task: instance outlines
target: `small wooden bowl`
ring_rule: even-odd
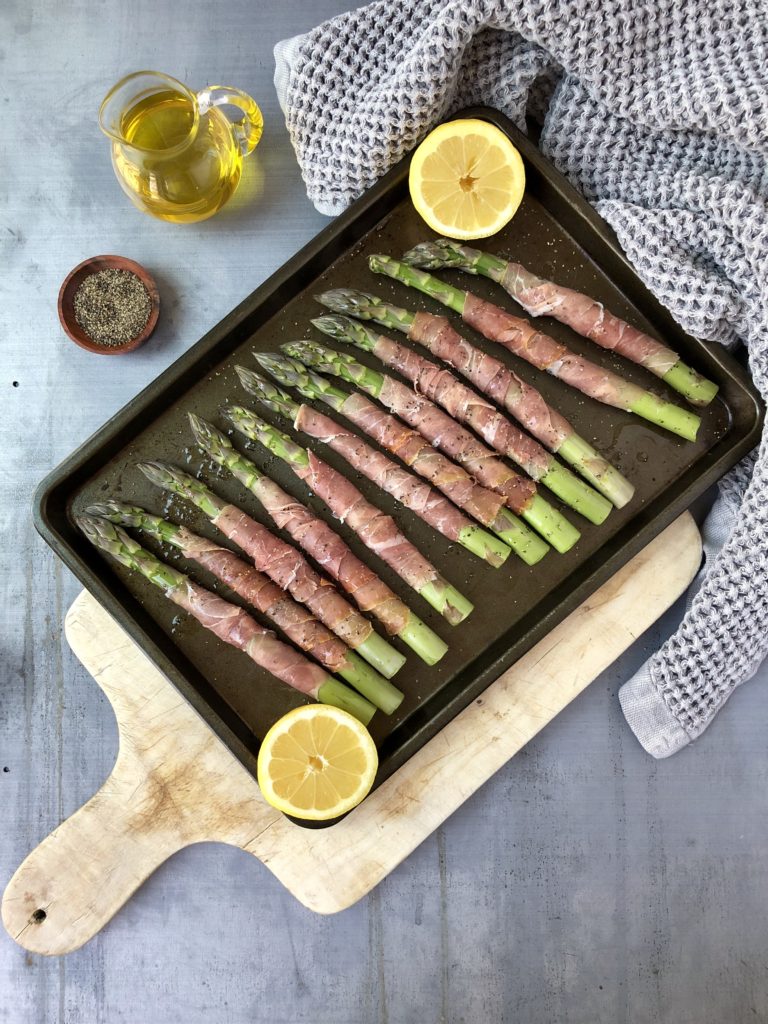
[[[139,347],[150,337],[156,326],[159,314],[160,302],[157,286],[151,275],[139,264],[127,258],[114,255],[99,255],[83,261],[71,271],[62,284],[58,298],[58,312],[61,325],[70,339],[82,348],[94,353],[112,355],[126,353]],[[148,291],[151,302],[151,310],[147,323],[139,335],[122,344],[109,346],[97,343],[90,338],[76,320],[74,309],[74,296],[83,280],[92,274],[107,269],[127,270],[135,274],[142,282]]]

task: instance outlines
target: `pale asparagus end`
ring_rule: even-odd
[[[718,386],[704,377],[681,361],[679,361],[664,374],[662,379],[670,386],[684,396],[691,404],[701,407],[708,405],[715,397],[718,391]]]

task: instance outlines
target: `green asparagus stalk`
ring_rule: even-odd
[[[404,374],[417,386],[421,368],[436,368],[434,364],[409,350],[404,360],[393,354],[393,345],[396,354],[398,346],[361,323],[342,316],[324,316],[312,321],[313,325],[327,335],[346,342],[364,351],[376,354],[386,365]],[[527,523],[535,529],[560,553],[567,552],[578,541],[580,533],[560,512],[548,504],[542,496],[535,492],[535,484],[529,484],[533,492],[523,509],[514,509]],[[473,439],[473,451],[482,452],[486,466],[495,465],[510,479],[519,481],[520,477],[505,464],[495,458],[494,452]],[[466,422],[467,417],[462,415],[460,410],[450,410],[459,422]],[[439,402],[443,393],[438,393],[429,397]],[[471,391],[464,406],[470,406]],[[543,453],[547,461],[552,458]],[[465,387],[457,381],[458,387]]]
[[[528,565],[535,565],[548,551],[547,545],[507,508],[494,502],[494,511],[490,512],[482,500],[491,495],[490,491],[475,482],[461,467],[454,464],[444,455],[440,455],[439,466],[431,465],[439,474],[425,476],[450,499],[459,501],[459,496],[451,486],[452,482],[470,487],[461,487],[464,503],[459,502],[462,508],[474,516],[503,541]],[[318,400],[345,416],[370,435],[370,426],[359,414],[359,396],[344,391],[302,363],[283,354],[253,352],[258,363],[281,383],[295,388],[304,397],[311,401]],[[386,416],[397,435],[402,431],[402,424],[393,416]],[[397,448],[388,447],[380,435],[372,434],[375,439],[394,454],[399,454]],[[425,475],[423,466],[417,461],[413,468]],[[424,445],[432,445],[425,438]]]
[[[496,381],[506,378],[506,394],[502,404],[534,437],[523,434],[518,427],[500,413],[490,420],[481,403],[470,401],[474,394],[467,388],[466,422],[501,453],[523,468],[538,482],[546,486],[563,501],[598,526],[609,514],[612,502],[619,508],[631,498],[634,488],[592,448],[553,445],[550,431],[536,431],[541,421],[547,424],[559,423],[561,434],[566,442],[578,437],[569,423],[547,405],[540,394],[498,361]],[[338,313],[345,313],[362,320],[371,320],[405,333],[444,360],[484,391],[485,378],[474,368],[481,363],[468,355],[466,343],[454,331],[447,340],[448,352],[444,347],[430,344],[427,336],[416,329],[416,314],[388,303],[371,294],[348,289],[334,289],[317,297],[321,303]],[[546,448],[556,451],[570,462],[596,489],[579,479],[547,452]],[[546,411],[546,416],[531,419],[531,398],[535,407]],[[431,314],[422,314],[422,331],[425,318],[432,319]],[[575,450],[584,455],[573,456]]]
[[[348,564],[357,563],[364,572],[364,567],[343,541],[325,523],[281,489],[250,460],[236,450],[229,439],[209,423],[193,414],[188,415],[197,444],[217,463],[228,470],[256,497],[271,516],[288,505],[298,506],[305,512],[304,523],[314,525],[313,535],[317,535],[319,529],[325,532],[324,542],[317,545],[321,552],[305,545],[306,531],[300,528],[294,539],[317,558],[321,555],[323,544],[327,550],[331,545],[342,546]],[[404,624],[396,634],[420,656],[424,656],[428,664],[434,664],[447,650],[443,641],[387,588],[385,597],[386,611],[381,613],[381,618],[388,624],[390,620],[386,614],[396,602]],[[380,605],[375,605],[371,610],[373,615],[380,616]],[[346,581],[337,577],[344,586]]]
[[[533,316],[548,314],[610,351],[617,351],[662,379],[694,405],[705,406],[713,400],[718,390],[717,386],[686,365],[678,354],[656,340],[632,327],[611,313],[595,300],[533,274],[520,265],[447,239],[418,244],[403,256],[403,262],[414,267],[429,270],[448,268],[486,277],[499,284]]]
[[[260,666],[273,672],[281,671],[275,663],[275,652],[280,652],[285,665],[280,677],[287,683],[307,694],[312,693],[319,702],[343,708],[368,725],[376,709],[373,704],[280,641],[256,623],[246,612],[195,583],[184,574],[164,563],[137,543],[119,527],[106,520],[90,515],[76,516],[76,523],[91,543],[126,567],[141,574],[165,593],[166,597],[192,615],[205,627],[226,642],[242,650]],[[244,641],[243,634],[247,631],[248,639]],[[227,621],[233,626],[227,630]]]
[[[391,714],[403,700],[403,694],[339,640],[308,611],[292,601],[279,587],[228,549],[218,548],[184,527],[150,513],[143,508],[113,500],[88,507],[87,513],[106,519],[114,524],[139,530],[180,550],[184,556],[202,566],[251,604],[258,600],[257,608],[275,622],[303,650],[315,656],[329,671],[337,673],[386,714]],[[264,601],[261,594],[269,595]]]
[[[451,374],[454,381],[453,396],[460,388],[465,400],[450,412],[459,420],[475,431],[500,454],[508,458],[573,509],[598,526],[607,518],[612,506],[610,501],[563,465],[536,440],[523,432],[497,409],[489,412],[489,402],[480,400],[474,391]],[[349,289],[336,289],[317,296],[319,302],[338,313],[344,313],[362,320],[371,320],[410,335],[416,315],[370,294]],[[334,317],[321,317],[311,322],[333,337],[344,337],[344,333],[334,333]],[[450,372],[427,359],[420,359],[422,366],[441,370],[444,376]],[[369,350],[363,334],[362,343],[352,338],[344,339]]]
[[[473,608],[472,603],[442,577],[436,569],[409,543],[392,522],[397,547],[402,551],[406,549],[408,560],[419,564],[417,575],[431,577],[425,582],[416,584],[410,574],[404,571],[400,559],[388,557],[390,553],[386,545],[379,549],[369,541],[365,528],[357,526],[350,521],[351,528],[357,532],[363,542],[375,552],[434,608],[453,625],[457,625],[469,615]],[[315,491],[317,482],[310,479],[310,453],[273,426],[243,407],[230,405],[224,411],[235,427],[247,437],[261,444],[288,464],[298,477]],[[332,497],[330,491],[321,495],[335,516],[343,516],[346,512],[331,505]],[[354,505],[359,509],[368,504],[358,490]],[[315,459],[315,463],[320,465],[330,476],[339,477],[333,469]],[[373,506],[369,506],[371,515],[382,516]]]
[[[310,433],[311,437],[325,442],[348,462],[353,469],[362,473],[408,507],[433,527],[494,567],[502,566],[511,550],[504,542],[472,523],[442,496],[415,478],[409,471],[402,469],[380,452],[375,451],[355,435],[346,434],[342,428],[328,417],[323,417],[322,424],[326,429],[335,431],[332,436]],[[298,421],[302,408],[289,394],[261,375],[238,365],[236,370],[244,388],[262,404],[274,412],[288,419],[296,430],[303,429]],[[350,453],[348,445],[338,445],[339,436],[345,441],[354,436],[354,452]],[[453,532],[444,525],[447,520],[457,527]],[[419,493],[416,505],[411,500],[413,493]],[[429,496],[429,501],[423,501],[425,491]]]
[[[246,525],[254,536],[238,537],[236,542],[241,546],[253,540],[255,545],[248,552],[259,570],[264,572],[311,609],[324,624],[351,646],[370,664],[386,678],[391,678],[402,666],[405,660],[402,654],[374,631],[370,623],[362,616],[323,578],[314,572],[301,554],[255,521],[248,519]],[[200,481],[174,466],[160,461],[137,463],[137,468],[154,484],[192,502],[219,529],[232,539],[232,533],[225,521],[226,513],[234,507],[220,498]],[[267,548],[284,562],[292,566],[289,577],[274,575],[269,559],[265,558],[260,563],[256,558],[257,548],[262,554]],[[312,588],[308,595],[297,583],[297,576],[302,576],[304,584]]]
[[[392,379],[360,363],[351,356],[307,341],[288,343],[283,349],[290,355],[312,366],[355,384],[373,397],[380,398],[388,381],[392,384]],[[538,495],[534,494],[525,508],[519,512],[520,516],[543,535],[557,550],[566,551],[576,542],[579,534],[564,517]],[[392,407],[407,418],[410,414],[407,401]],[[440,447],[444,446],[446,440],[444,431],[440,438]],[[419,417],[413,417],[413,425],[419,429]],[[420,399],[421,404],[427,404],[428,400]],[[455,424],[451,421],[453,428],[460,430]],[[450,448],[444,449],[453,455]]]
[[[542,363],[533,356],[527,336],[523,341],[522,331],[531,337],[537,334],[540,340],[544,337],[524,321],[507,315],[507,322],[514,322],[520,337],[520,343],[512,345],[496,333],[485,336],[504,345],[516,355],[562,379],[573,387],[603,403],[631,412],[690,441],[695,440],[700,422],[700,417],[660,398],[612,373],[567,350],[569,363],[579,367],[579,373],[569,378],[562,358],[555,358]],[[465,318],[473,296],[403,262],[380,254],[368,258],[371,270],[388,276],[433,297]],[[592,375],[601,382],[597,391],[588,382]],[[565,349],[549,339],[552,350],[560,353]],[[496,307],[489,307],[504,316],[504,312]]]

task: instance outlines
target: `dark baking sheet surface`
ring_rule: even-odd
[[[355,481],[370,498],[389,511],[446,576],[475,602],[475,611],[465,623],[453,629],[366,550],[346,527],[339,527],[279,460],[234,434],[234,442],[286,488],[336,525],[349,543],[451,646],[441,664],[430,669],[412,655],[394,681],[407,695],[396,715],[376,714],[370,728],[380,750],[380,782],[669,523],[698,495],[758,441],[761,413],[758,396],[740,367],[725,353],[685,335],[645,289],[619,251],[608,228],[526,139],[501,114],[483,108],[468,113],[491,120],[508,132],[526,160],[528,187],[521,209],[508,227],[484,247],[514,257],[532,270],[588,293],[634,324],[666,340],[685,360],[720,384],[720,396],[704,413],[698,441],[689,444],[629,415],[589,400],[464,328],[471,340],[505,360],[544,393],[636,486],[635,500],[597,528],[566,508],[565,513],[582,531],[581,541],[565,556],[552,551],[531,569],[513,555],[496,571],[440,536],[361,477]],[[100,556],[76,531],[71,516],[92,502],[114,496],[169,516],[212,538],[217,533],[195,508],[154,488],[134,466],[141,458],[161,458],[187,468],[262,522],[269,523],[253,496],[195,450],[185,417],[191,410],[227,428],[217,409],[227,398],[253,404],[238,385],[233,365],[255,366],[251,350],[275,350],[284,340],[320,336],[308,323],[321,310],[311,297],[325,287],[352,286],[389,296],[402,306],[438,311],[437,303],[367,270],[366,256],[377,251],[396,255],[431,235],[408,201],[406,160],[244,302],[61,465],[39,487],[35,505],[36,526],[72,570],[142,646],[251,771],[260,738],[276,718],[301,702],[301,697],[182,615],[148,582]],[[542,317],[539,325],[586,355],[663,394],[669,389],[638,367],[617,359],[558,323]],[[445,271],[445,276],[502,305],[515,305],[490,281]],[[215,584],[204,571],[184,565],[172,551],[163,554],[210,588]],[[348,466],[320,444],[320,455],[348,474]]]

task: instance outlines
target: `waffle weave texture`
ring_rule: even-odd
[[[324,214],[340,213],[444,117],[472,103],[494,105],[525,130],[526,114],[542,122],[541,148],[612,226],[638,274],[688,332],[731,348],[746,344],[752,375],[764,398],[768,394],[768,8],[762,0],[518,0],[383,0],[336,18],[276,48],[276,84],[309,197]],[[720,483],[720,496],[705,527],[706,565],[679,629],[619,693],[625,715],[641,743],[655,756],[668,756],[702,734],[738,684],[752,676],[768,650],[768,446],[764,437],[759,448]]]

